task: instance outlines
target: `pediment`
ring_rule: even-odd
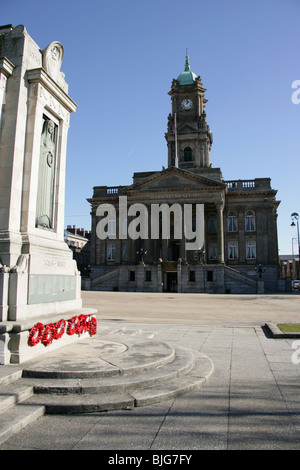
[[[198,127],[197,123],[184,123],[180,125],[179,125],[177,130],[178,130],[179,134],[180,133],[191,131],[193,132],[198,131]]]
[[[130,191],[149,191],[166,190],[199,189],[205,189],[214,188],[224,189],[225,185],[221,182],[204,177],[191,172],[173,167],[171,167],[156,173],[155,173],[148,177],[144,178],[126,189]]]

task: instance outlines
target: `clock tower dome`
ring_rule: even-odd
[[[207,101],[205,98],[205,90],[203,87],[201,77],[193,73],[190,66],[188,53],[187,51],[184,72],[179,75],[178,78],[173,80],[171,89],[169,93],[172,101],[172,111],[169,115],[168,120],[168,130],[165,136],[168,147],[168,167],[174,166],[197,172],[211,167],[210,157],[210,153],[212,142],[212,134],[206,121],[205,105]]]

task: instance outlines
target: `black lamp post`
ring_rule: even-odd
[[[259,278],[262,278],[262,273],[266,272],[265,271],[265,267],[264,269],[260,263],[258,267],[255,267],[255,270],[258,274],[259,272]]]
[[[291,226],[297,226],[297,230],[298,248],[298,272],[299,274],[300,264],[300,246],[299,229],[299,214],[295,212],[294,211],[291,215],[291,217],[292,221]],[[296,219],[296,223],[295,225],[295,221]],[[299,279],[300,275],[298,278]]]

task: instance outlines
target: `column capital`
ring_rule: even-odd
[[[218,201],[216,203],[215,202],[216,208],[218,211],[223,210],[224,206],[224,201]]]

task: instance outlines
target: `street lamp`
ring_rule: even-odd
[[[258,274],[259,272],[259,278],[262,278],[262,273],[266,272],[265,271],[265,267],[264,269],[260,263],[258,267],[255,267],[255,270]]]
[[[291,226],[296,226],[297,224],[297,229],[298,247],[298,271],[299,273],[300,261],[300,246],[299,229],[299,214],[295,212],[294,211],[291,215],[291,217],[292,221]],[[295,221],[296,219],[296,224],[295,224],[294,220]]]
[[[137,255],[141,255],[141,260],[143,264],[144,261],[144,255],[148,254],[146,253],[148,252],[143,250],[145,249],[142,247],[137,251],[136,252]]]

